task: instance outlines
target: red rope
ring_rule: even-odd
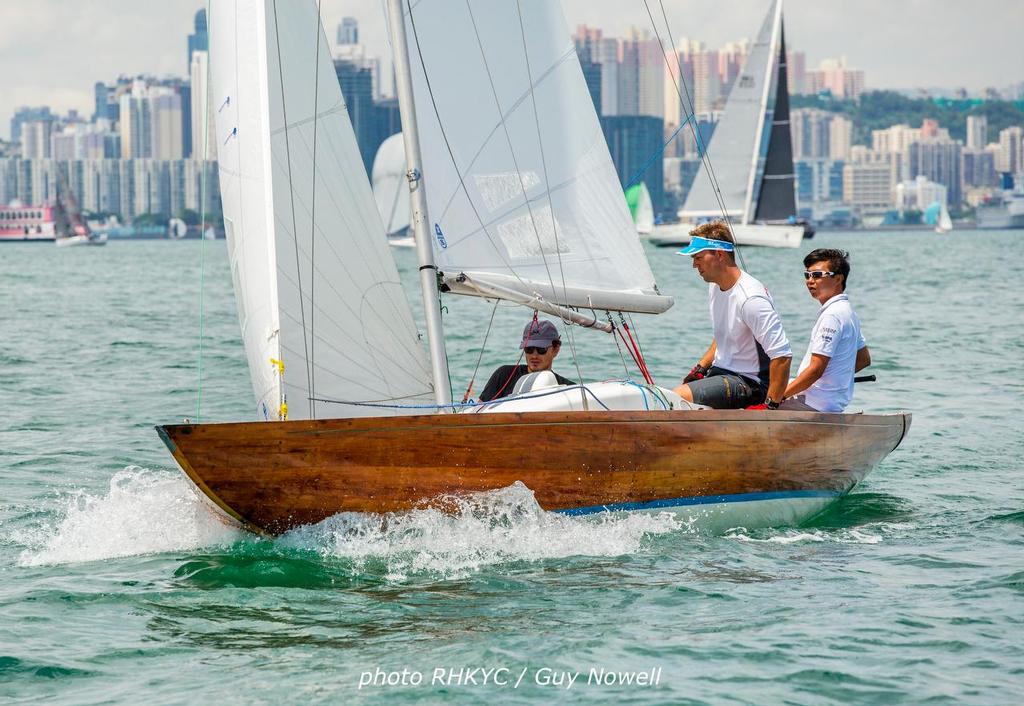
[[[634,340],[627,323],[623,322],[623,327],[629,338],[630,343],[636,351],[634,357],[646,382],[652,385],[654,384],[653,378],[650,374],[645,362],[643,355],[639,347]],[[631,349],[631,355],[633,352]]]

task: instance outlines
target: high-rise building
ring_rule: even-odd
[[[364,164],[368,174],[371,170],[374,157],[379,146],[377,129],[375,125],[375,118],[372,70],[357,63],[345,60],[334,60],[334,66]]]
[[[663,144],[663,121],[659,118],[648,116],[621,115],[601,117],[601,125],[614,164],[621,183],[626,187],[628,181],[634,179],[644,182],[650,194],[655,213],[661,212],[664,205],[664,184],[663,163],[661,159],[650,160],[652,156],[658,154]],[[646,170],[641,175],[640,172],[646,166]]]
[[[743,40],[727,43],[718,51],[719,71],[722,95],[728,95],[733,83],[742,69],[750,49],[750,41]]]
[[[787,58],[787,82],[790,94],[797,95],[806,93],[806,57],[804,52],[800,51],[789,51]]]
[[[987,134],[987,117],[984,115],[968,115],[966,121],[966,147],[970,149],[976,149],[983,150],[988,143]]]
[[[802,108],[790,110],[790,117],[791,135],[794,159],[816,159],[829,158],[831,151],[831,124],[836,116],[832,113],[814,108]]]
[[[205,9],[201,9],[196,12],[194,19],[194,30],[193,34],[188,35],[187,56],[186,66],[191,68],[193,53],[197,51],[208,52],[209,48],[208,27],[207,17]]]
[[[1024,171],[1024,129],[1019,126],[1013,126],[1000,131],[998,143],[999,149],[997,156],[995,168],[999,172],[1014,174]]]
[[[979,149],[965,148],[962,152],[963,165],[962,170],[963,180],[965,187],[997,187],[999,183],[998,175],[995,168],[995,152],[987,149]]]
[[[665,84],[666,62],[659,40],[650,37],[645,31],[641,34],[634,31],[631,41],[635,41],[637,54],[637,110],[636,114],[657,117],[664,120],[665,110]]]
[[[152,153],[153,158],[164,160],[181,160],[184,156],[183,141],[181,96],[176,93],[169,92],[151,97],[152,107],[152,138],[153,142]]]
[[[720,107],[720,100],[722,96],[721,78],[718,69],[718,51],[708,50],[702,42],[698,43],[690,43],[688,60],[692,67],[693,72],[692,95],[694,111],[697,115],[708,115]]]
[[[908,172],[914,177],[923,176],[947,187],[949,204],[958,206],[963,200],[962,160],[962,142],[940,137],[923,137],[908,146],[907,154]]]
[[[45,159],[50,158],[52,153],[51,140],[53,121],[49,120],[32,120],[21,124],[21,155],[23,159]]]
[[[12,142],[21,142],[21,135],[22,125],[27,122],[34,121],[52,121],[56,119],[56,116],[52,114],[50,108],[45,107],[23,107],[16,110],[10,124],[11,138]]]
[[[639,115],[639,48],[635,41],[621,41],[619,48],[619,64],[617,92],[618,101],[616,114],[626,116]]]
[[[344,17],[338,26],[337,30],[336,45],[359,45],[359,39],[358,22],[356,18],[350,17]]]
[[[887,162],[875,163],[845,164],[843,168],[843,201],[861,214],[883,212],[891,208],[893,200],[891,174],[891,167]]]
[[[844,117],[836,115],[829,121],[829,157],[833,160],[845,160],[849,159],[852,141],[853,127],[852,121]]]
[[[857,100],[864,90],[865,80],[863,70],[848,68],[845,56],[837,59],[825,59],[820,64],[819,69],[805,72],[810,93],[830,92],[835,98]]]

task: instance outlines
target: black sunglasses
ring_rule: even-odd
[[[821,279],[825,277],[834,277],[836,273],[829,271],[804,271],[805,280],[816,279]]]
[[[550,347],[543,347],[529,346],[524,348],[525,354],[538,354],[542,355],[546,354]]]

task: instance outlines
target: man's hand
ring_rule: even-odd
[[[691,370],[683,379],[684,384],[697,380],[705,378],[709,369],[699,363],[691,369]]]

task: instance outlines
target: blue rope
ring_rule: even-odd
[[[631,178],[624,188],[626,190],[639,183],[640,179],[654,161],[662,155],[664,151],[673,141],[681,130],[696,117],[692,114],[687,117],[673,133],[665,144],[652,155]]]

